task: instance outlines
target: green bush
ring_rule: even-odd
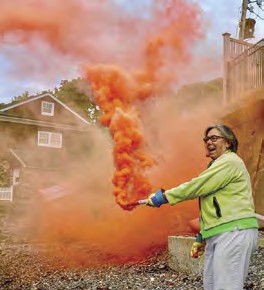
[[[7,187],[11,186],[12,182],[11,182],[12,180],[11,169],[9,164],[8,161],[4,160],[1,160],[0,163],[0,187]]]

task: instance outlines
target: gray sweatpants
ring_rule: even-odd
[[[235,227],[234,231],[225,233],[206,239],[205,260],[204,275],[203,280],[204,286],[204,290],[242,290],[245,280],[247,276],[250,259],[253,252],[257,248],[258,234],[258,229],[251,229],[239,230]]]

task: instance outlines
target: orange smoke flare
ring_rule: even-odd
[[[137,111],[133,105],[133,102],[136,98],[139,86],[136,80],[116,67],[112,66],[107,66],[100,65],[86,69],[87,79],[91,82],[93,90],[95,94],[95,102],[104,110],[100,120],[103,125],[109,127],[114,143],[113,153],[114,157],[114,163],[116,170],[113,177],[112,182],[114,186],[113,193],[116,198],[117,203],[124,209],[129,210],[133,209],[133,206],[127,206],[128,203],[137,199],[145,198],[151,191],[151,185],[145,174],[145,169],[153,165],[153,160],[144,150],[144,141]]]

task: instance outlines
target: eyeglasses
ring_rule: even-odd
[[[223,138],[223,139],[226,137],[215,135],[213,135],[209,137],[207,136],[203,138],[203,140],[206,144],[210,139],[210,141],[215,143],[218,139]]]

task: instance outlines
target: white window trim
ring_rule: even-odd
[[[41,114],[43,115],[50,116],[54,116],[54,103],[45,101],[42,101],[41,104]],[[44,105],[51,105],[51,112],[48,112],[44,111]]]
[[[42,131],[38,131],[38,146],[48,147],[55,148],[62,148],[62,135],[61,133],[53,132]],[[40,142],[40,138],[42,133],[47,134],[47,138],[48,137],[47,143]],[[53,136],[56,135],[59,137],[59,144],[52,144],[51,139],[52,141],[52,136]]]

